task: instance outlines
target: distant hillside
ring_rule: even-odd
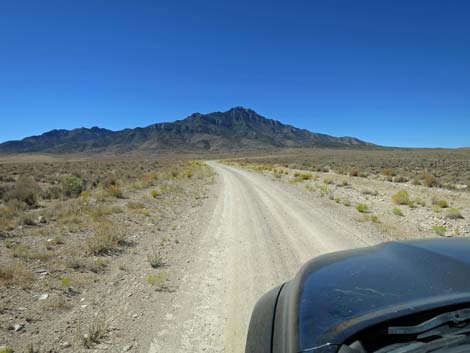
[[[179,120],[171,123],[159,123],[142,128],[126,129],[118,131],[113,131],[97,127],[68,130],[53,130],[38,136],[31,136],[19,141],[10,141],[0,144],[0,153],[30,153],[34,152],[53,153],[96,152],[125,152],[138,150],[147,151],[175,151],[180,152],[250,150],[264,148],[311,147],[336,147],[373,146],[368,143],[352,137],[337,137],[316,133],[286,125],[278,121],[265,118],[252,110],[240,107],[236,107],[224,112],[217,112],[206,114],[195,113],[183,120]]]

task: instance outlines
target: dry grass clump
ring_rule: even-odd
[[[397,207],[394,207],[392,211],[394,215],[403,217],[404,215],[401,209]]]
[[[396,176],[396,172],[393,170],[389,168],[385,168],[382,170],[382,174],[387,177],[388,177],[390,181],[392,181],[392,177]]]
[[[9,264],[0,266],[0,284],[5,285],[14,285],[27,286],[32,283],[35,279],[34,274],[23,264],[19,262],[15,262]]]
[[[369,212],[369,208],[368,205],[361,203],[360,203],[356,205],[356,210],[361,213],[367,213]]]
[[[111,253],[119,249],[124,243],[125,235],[123,230],[118,226],[114,223],[110,221],[103,220],[99,222],[95,223],[93,233],[86,238],[85,243],[85,251],[89,254],[98,255],[102,255]]]
[[[115,214],[122,213],[123,211],[122,207],[116,206],[95,206],[97,207],[92,207],[87,210],[89,216],[95,221],[110,215]]]
[[[448,208],[449,206],[448,201],[444,199],[439,198],[435,196],[432,199],[432,205],[441,208]]]
[[[104,189],[104,190],[108,196],[114,197],[117,198],[124,198],[123,193],[120,187],[116,185],[112,185],[108,187]]]
[[[426,171],[424,171],[422,175],[423,184],[428,187],[437,187],[441,185],[439,179],[434,176],[430,174]]]
[[[312,174],[310,173],[306,173],[296,172],[295,171],[294,176],[298,181],[304,181],[312,179]]]
[[[86,258],[76,255],[65,258],[65,267],[80,271],[89,271],[95,273],[101,273],[105,271],[108,265],[108,260],[101,258]]]
[[[167,285],[167,281],[168,279],[166,274],[162,272],[161,272],[157,274],[149,274],[146,279],[148,284],[153,287],[154,287],[156,291],[164,291],[168,289]]]
[[[0,206],[0,230],[11,230],[14,226],[15,222],[14,217],[16,216],[17,212],[15,209],[7,206]]]
[[[445,236],[445,235],[447,231],[447,227],[440,225],[436,225],[432,227],[432,229],[437,235],[441,236]]]
[[[34,260],[47,261],[52,255],[52,253],[48,251],[46,247],[38,247],[32,248],[29,246],[24,244],[18,243],[12,247],[12,257],[16,258],[20,258],[26,260]]]
[[[410,204],[410,200],[411,202],[408,192],[405,190],[400,190],[392,196],[392,200],[395,204],[400,205],[406,205]]]
[[[145,208],[144,204],[142,202],[130,201],[127,203],[127,207],[132,210],[141,210]]]
[[[461,212],[458,208],[451,208],[446,211],[446,218],[451,219],[462,219],[464,218]]]
[[[158,268],[164,265],[164,261],[162,256],[161,255],[160,251],[156,250],[155,247],[152,246],[152,253],[147,256],[147,258],[152,268]]]
[[[90,349],[95,345],[101,343],[102,339],[106,337],[108,330],[108,325],[105,317],[103,312],[99,312],[92,321],[89,326],[87,332],[83,334],[81,331],[81,327],[78,328],[79,332],[78,333],[81,340],[82,344],[85,348]]]

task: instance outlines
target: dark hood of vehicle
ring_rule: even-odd
[[[315,351],[317,347],[322,347],[342,343],[352,334],[371,325],[418,311],[427,310],[440,306],[470,302],[470,239],[436,239],[407,242],[390,242],[367,248],[324,255],[307,263],[291,283],[298,286],[297,310],[298,320],[298,351]]]

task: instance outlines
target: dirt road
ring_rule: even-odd
[[[218,197],[202,235],[193,254],[189,269],[182,279],[171,308],[157,326],[153,328],[154,335],[149,349],[142,350],[149,353],[166,352],[243,352],[246,333],[252,309],[257,299],[269,289],[292,277],[303,263],[313,257],[324,253],[371,244],[378,241],[360,231],[353,222],[340,219],[327,209],[321,207],[321,200],[316,201],[293,187],[274,181],[263,175],[213,162],[208,163],[218,174]]]

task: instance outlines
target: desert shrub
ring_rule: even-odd
[[[20,176],[17,181],[13,189],[8,192],[7,199],[10,200],[17,200],[24,203],[30,207],[37,206],[41,189],[37,183],[32,177],[24,176]]]
[[[158,173],[154,171],[152,172],[145,173],[142,177],[142,180],[148,184],[146,185],[152,185],[155,180],[158,180]]]
[[[404,216],[404,215],[401,209],[397,207],[394,207],[392,211],[394,215],[399,216]]]
[[[349,175],[353,177],[358,177],[359,175],[359,170],[355,168],[351,168],[349,172]]]
[[[304,181],[306,180],[310,180],[312,178],[312,174],[308,173],[300,173],[299,176],[300,179]]]
[[[7,195],[11,188],[6,185],[4,185],[0,184],[0,199],[4,199]]]
[[[157,198],[157,197],[159,194],[158,190],[154,189],[152,190],[151,190],[150,194],[153,198]]]
[[[432,227],[432,229],[433,231],[440,236],[444,236],[445,235],[447,231],[447,227],[440,225],[436,225]]]
[[[357,211],[362,212],[360,213],[365,213],[369,212],[369,208],[368,205],[361,203],[357,204],[356,207]]]
[[[348,199],[343,199],[343,205],[347,207],[351,206],[351,201]]]
[[[446,213],[446,217],[450,219],[462,219],[464,218],[462,215],[460,210],[456,208],[449,208]]]
[[[422,176],[423,182],[424,185],[428,187],[436,187],[440,186],[440,183],[438,179],[432,175],[426,172],[424,172]]]
[[[106,189],[113,186],[118,186],[118,182],[116,178],[113,176],[108,176],[104,178],[104,179],[101,183],[101,184],[104,189]]]
[[[76,176],[72,175],[71,175],[63,178],[62,178],[61,182],[62,192],[64,196],[69,197],[78,197],[83,190],[84,192],[85,186],[85,185],[84,181],[80,178]]]
[[[46,200],[59,199],[63,193],[62,188],[56,185],[53,185],[44,190],[42,194],[42,198]]]
[[[437,206],[441,208],[445,208],[449,207],[448,201],[444,199],[441,199],[437,197],[433,197],[432,200],[432,205],[433,205]]]
[[[396,175],[396,172],[389,168],[385,168],[382,170],[382,174],[387,177],[392,177]]]
[[[372,222],[377,223],[379,222],[379,217],[376,215],[371,215],[370,218]]]
[[[121,189],[117,186],[110,186],[106,188],[105,191],[108,195],[117,198],[123,198],[123,194]]]
[[[392,200],[395,204],[402,205],[406,205],[410,203],[410,198],[408,192],[405,190],[400,190],[392,196]]]
[[[33,215],[29,213],[22,213],[17,221],[18,224],[20,225],[33,226],[37,225],[36,221]]]
[[[415,177],[414,179],[413,177],[412,184],[415,185],[421,185],[421,181],[419,179]]]
[[[0,207],[0,230],[8,230],[13,228],[15,223],[14,222],[14,217],[16,217],[18,213],[18,210],[14,207],[10,207],[6,206],[8,207]]]
[[[0,346],[0,353],[14,353],[14,350],[9,346]]]
[[[403,176],[397,176],[393,178],[393,181],[399,183],[403,183],[408,182],[408,178],[407,178]]]
[[[123,231],[118,226],[113,223],[109,221],[103,221],[95,223],[93,233],[86,238],[85,243],[85,249],[88,254],[99,255],[110,253],[115,250],[120,246],[123,245],[125,236]]]

